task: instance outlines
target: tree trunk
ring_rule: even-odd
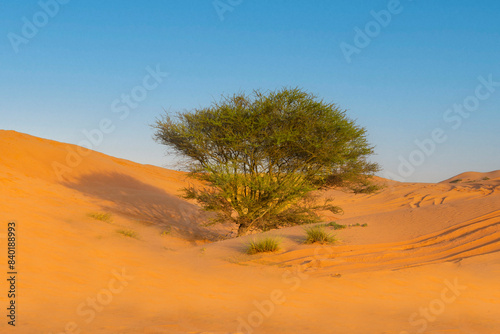
[[[243,236],[247,234],[248,232],[249,227],[245,224],[240,224],[238,228],[238,235],[236,236]]]

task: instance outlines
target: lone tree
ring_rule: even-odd
[[[327,103],[310,94],[299,89],[283,89],[266,94],[256,91],[250,96],[242,94],[226,97],[208,107],[179,113],[174,120],[166,114],[154,124],[156,141],[166,145],[174,152],[187,159],[190,176],[201,181],[204,186],[191,186],[183,189],[185,198],[195,199],[205,210],[217,212],[214,222],[234,222],[239,226],[238,235],[243,235],[254,229],[266,230],[279,227],[320,221],[317,210],[327,210],[337,213],[342,210],[326,201],[321,204],[310,195],[313,191],[332,186],[348,188],[356,192],[371,192],[378,188],[369,181],[378,168],[376,164],[367,162],[366,157],[373,153],[373,147],[367,143],[365,130],[346,117],[345,111],[338,109],[335,104]]]

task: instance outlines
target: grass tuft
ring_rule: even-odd
[[[248,245],[246,253],[251,255],[259,253],[268,252],[274,252],[279,250],[282,241],[281,238],[277,237],[268,237],[258,240],[252,240]]]
[[[336,242],[336,240],[335,236],[325,231],[324,226],[318,225],[319,226],[315,226],[309,227],[304,229],[306,233],[306,239],[304,243],[309,244],[315,243],[326,244],[330,244]]]
[[[323,225],[326,227],[333,227],[334,231],[335,230],[345,229],[346,227],[346,225],[339,224],[335,222],[331,222]]]
[[[461,179],[456,179],[449,182],[450,183],[457,183],[463,180]]]
[[[349,225],[351,227],[367,227],[368,225],[367,223],[361,224],[358,223]]]
[[[166,236],[171,234],[172,230],[173,229],[169,226],[165,228],[160,234],[162,236]]]
[[[117,230],[116,232],[123,235],[127,237],[129,237],[133,238],[138,239],[138,233],[132,230]]]
[[[97,220],[110,223],[111,221],[112,223],[112,216],[110,213],[106,213],[92,212],[93,213],[88,213],[87,216]]]

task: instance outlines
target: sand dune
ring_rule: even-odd
[[[485,172],[486,173],[476,172],[465,172],[443,181],[440,183],[449,183],[454,181],[458,183],[465,183],[478,182],[482,183],[481,181],[497,180],[500,179],[500,172],[498,169],[497,171]]]
[[[438,183],[402,183],[379,179],[388,186],[378,193],[356,195],[336,190],[325,191],[320,195],[333,198],[346,212],[342,215],[324,215],[325,221],[336,221],[349,227],[334,232],[340,240],[335,246],[305,245],[302,226],[266,232],[283,238],[283,249],[274,254],[247,256],[243,251],[245,244],[255,236],[229,238],[235,226],[204,226],[207,217],[196,205],[178,197],[179,191],[188,181],[184,173],[127,161],[73,146],[11,131],[0,131],[0,213],[2,222],[16,221],[18,237],[18,317],[15,331],[2,320],[0,332],[35,333],[377,333],[393,334],[412,333],[500,333],[500,290],[497,285],[500,271],[500,170],[487,173],[466,172]],[[6,249],[6,227],[0,233],[2,249]],[[6,292],[0,298],[2,305],[7,305]],[[1,270],[7,272],[6,261],[2,261]]]
[[[317,250],[306,249],[290,252],[270,259],[281,265],[304,265],[317,271],[319,275],[327,275],[337,273],[344,273],[389,270],[396,270],[442,262],[459,262],[466,258],[500,251],[500,210],[452,227],[411,240],[391,243],[383,243],[372,245],[349,245]]]

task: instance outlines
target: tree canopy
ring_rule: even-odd
[[[285,88],[265,94],[257,90],[252,95],[240,94],[224,97],[218,102],[214,102],[211,106],[178,113],[175,118],[166,114],[153,125],[156,131],[154,137],[160,143],[168,146],[173,152],[187,158],[190,176],[202,181],[203,187],[190,186],[184,189],[186,198],[195,199],[206,210],[217,212],[216,222],[232,221],[239,226],[238,235],[243,235],[252,229],[265,230],[284,226],[314,222],[319,220],[316,210],[329,210],[336,213],[342,210],[327,201],[321,204],[310,196],[313,191],[328,187],[342,187],[351,189],[356,192],[368,192],[377,189],[370,181],[374,172],[378,170],[378,165],[367,161],[367,157],[373,153],[373,148],[366,140],[366,130],[347,117],[345,112],[332,103],[327,103],[313,95],[298,88]]]

